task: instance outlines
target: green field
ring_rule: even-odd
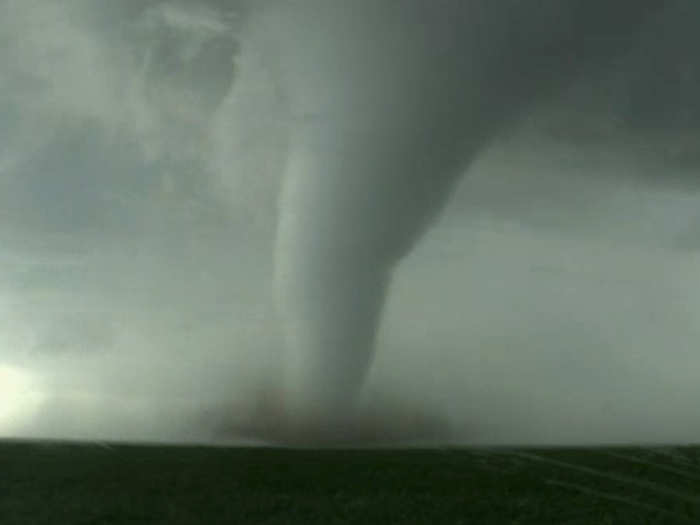
[[[159,523],[324,524],[340,523],[511,524],[627,524],[700,523],[700,447],[538,448],[479,448],[306,450],[181,446],[0,441],[0,521],[2,525]]]

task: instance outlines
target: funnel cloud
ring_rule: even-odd
[[[695,0],[130,0],[115,2],[32,0],[0,0],[0,370],[0,435],[139,440],[236,440],[243,437],[300,445],[431,440],[476,443],[578,443],[697,440],[700,303],[698,186],[700,111],[700,8]]]
[[[347,2],[307,1],[272,8],[281,57],[279,74],[292,121],[289,152],[281,196],[276,251],[276,276],[286,338],[289,393],[297,410],[321,411],[322,417],[346,413],[356,400],[373,359],[378,328],[395,267],[409,253],[446,204],[456,184],[475,156],[527,109],[560,93],[592,64],[612,58],[634,43],[644,22],[664,6],[658,0],[609,3],[585,0],[542,2],[436,1],[407,1],[403,2],[373,1]]]

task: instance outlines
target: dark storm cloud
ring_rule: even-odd
[[[693,256],[661,251],[679,231],[692,238],[694,165],[669,164],[665,155],[692,159],[691,133],[697,114],[697,3],[683,0],[637,35],[633,18],[662,2],[620,1],[526,2],[438,2],[446,11],[408,0],[392,31],[378,36],[389,3],[359,2],[367,11],[333,13],[334,2],[325,2],[330,25],[304,24],[294,29],[294,18],[261,17],[247,30],[230,2],[117,2],[6,0],[0,28],[0,172],[3,244],[8,255],[2,262],[3,361],[37,372],[49,399],[30,428],[35,434],[137,438],[196,437],[181,422],[205,408],[241,403],[262,383],[279,381],[284,328],[301,363],[295,379],[309,381],[310,395],[349,394],[363,379],[377,337],[379,350],[369,380],[369,391],[395,390],[408,401],[430,400],[475,432],[464,439],[560,441],[687,436],[695,384],[689,372],[698,310]],[[286,327],[275,317],[271,282],[279,184],[290,142],[300,172],[282,203],[282,236],[277,253],[278,275],[289,309]],[[425,176],[426,168],[450,166],[441,189]],[[354,344],[366,355],[336,361],[330,350],[349,351]],[[471,50],[456,69],[448,70],[466,47]],[[532,116],[513,129],[501,124]],[[651,387],[655,381],[668,387],[664,394]],[[461,143],[471,125],[478,133]],[[394,178],[372,177],[394,169]],[[317,365],[302,360],[306,349]],[[507,133],[491,141],[494,128]],[[610,55],[609,45],[627,51]],[[469,175],[457,185],[462,167]]]

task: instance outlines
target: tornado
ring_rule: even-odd
[[[289,152],[282,183],[275,250],[275,286],[285,339],[285,404],[292,418],[313,417],[328,421],[349,416],[355,408],[375,353],[377,335],[394,271],[443,209],[460,177],[482,148],[530,107],[555,96],[568,86],[589,62],[612,56],[633,40],[644,20],[666,4],[658,0],[556,0],[537,2],[510,0],[353,0],[306,0],[277,3],[268,13],[277,43],[278,76],[290,114]]]

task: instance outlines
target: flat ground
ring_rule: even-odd
[[[343,523],[510,524],[627,524],[700,523],[700,447],[646,447],[538,449],[480,448],[327,450],[143,445],[0,441],[0,521],[3,525],[160,523],[323,524]]]

